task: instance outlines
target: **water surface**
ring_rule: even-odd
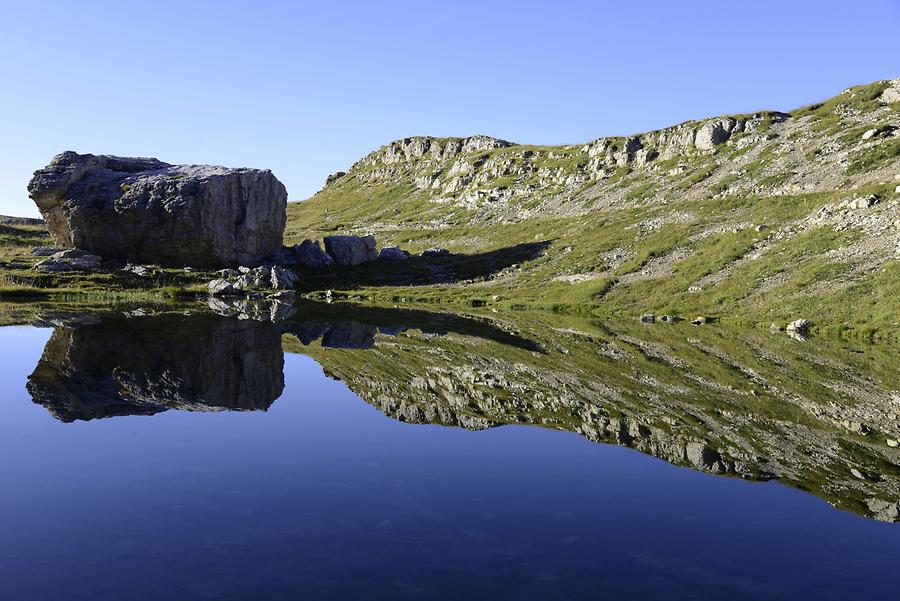
[[[679,352],[682,368],[668,364],[679,340],[711,335],[688,329],[661,334],[640,330],[613,333],[620,357],[601,330],[579,334],[572,324],[498,322],[423,313],[308,308],[291,319],[242,319],[208,313],[190,316],[53,316],[32,325],[1,328],[0,474],[6,487],[0,514],[0,599],[623,599],[704,599],[889,598],[900,593],[900,526],[889,522],[897,471],[894,451],[874,438],[885,434],[817,421],[769,398],[773,387],[787,396],[776,367],[749,376],[733,365],[704,396],[685,387],[725,368],[700,373],[688,351]],[[869,362],[872,387],[894,392],[878,351],[836,366],[841,350],[824,347],[808,377],[831,383],[831,371]],[[795,371],[799,343],[778,340],[781,364]],[[799,456],[827,452],[820,482],[807,476],[815,466]],[[760,384],[760,393],[743,395],[736,377]],[[880,405],[876,394],[858,415],[873,415]],[[709,352],[722,339],[693,340]],[[690,362],[692,377],[675,379]]]

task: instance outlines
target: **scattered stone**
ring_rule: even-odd
[[[227,279],[227,278],[239,276],[241,272],[237,270],[228,268],[217,271],[216,273],[223,278]]]
[[[102,258],[99,256],[77,248],[68,249],[62,250],[51,255],[51,258],[56,259],[79,259],[91,262],[101,262]]]
[[[439,247],[434,247],[425,250],[421,252],[421,256],[427,258],[431,258],[448,256],[450,253],[447,249]],[[513,268],[518,266],[514,264]]]
[[[774,323],[770,324],[769,329],[772,332],[779,332],[783,331],[784,328],[777,324]]]
[[[765,230],[767,226],[764,224],[759,224],[755,227],[755,231],[757,232],[761,232]]]
[[[893,439],[888,438],[887,440],[886,438],[886,443],[889,447],[896,448],[900,445],[900,441]]]
[[[807,320],[802,318],[792,322],[788,324],[787,329],[788,333],[807,334],[811,323]]]
[[[660,321],[668,323],[677,323],[684,320],[680,317],[675,315],[670,315],[666,314],[668,315],[663,315],[659,317]]]
[[[324,238],[325,250],[337,265],[346,267],[353,266],[376,260],[378,256],[375,237],[370,235],[367,236],[329,236]]]
[[[654,314],[643,314],[645,315],[641,315],[639,319],[641,323],[646,323],[650,324],[655,323],[656,318]]]
[[[694,293],[702,291],[702,286],[693,285],[688,287],[688,292],[690,293]]]
[[[248,290],[252,288],[269,288],[271,285],[271,280],[272,276],[270,268],[263,266],[250,269],[244,272],[243,268],[239,269],[243,274],[233,283],[235,288],[241,290]]]
[[[397,247],[384,247],[379,254],[379,259],[391,261],[406,261],[409,257],[408,253]]]
[[[32,248],[31,253],[30,251],[31,256],[45,257],[53,255],[57,253],[66,250],[62,247],[52,246],[39,246]]]
[[[271,288],[278,290],[284,290],[293,288],[295,286],[297,279],[294,273],[280,266],[273,266],[270,271],[270,276]]]
[[[873,137],[879,133],[879,131],[877,128],[873,128],[868,130],[863,133],[861,139],[863,140],[867,140]]]
[[[870,195],[863,197],[852,200],[848,205],[850,209],[858,210],[859,209],[865,209],[870,207],[877,203],[878,197],[874,195]]]
[[[142,265],[134,265],[128,264],[121,270],[142,277],[146,277],[152,275],[153,270],[150,266]]]
[[[37,205],[56,244],[83,249],[107,257],[164,265],[222,266],[259,263],[281,247],[286,218],[287,193],[284,187],[269,170],[239,169],[198,165],[171,165],[152,158],[127,158],[104,155],[79,154],[69,151],[56,156],[47,167],[36,171],[28,187],[30,196]]]
[[[334,264],[334,260],[321,247],[318,241],[313,241],[305,238],[301,244],[283,248],[276,259],[276,263],[283,265],[291,265],[300,266],[313,269],[320,269],[330,267]]]
[[[209,281],[208,286],[208,292],[210,296],[232,296],[237,294],[237,292],[232,284],[226,280],[220,279]]]
[[[56,272],[79,271],[94,271],[101,267],[102,258],[79,249],[66,249],[52,254],[49,258],[36,264],[36,268],[47,271]]]
[[[54,258],[52,257],[37,264],[36,268],[47,271],[55,272],[78,271],[93,271],[100,268],[100,262],[82,258]]]
[[[855,468],[851,468],[850,471],[853,476],[864,481],[865,477],[859,470]]]
[[[238,273],[243,274],[247,274],[251,272],[253,268],[252,268],[248,266],[241,266],[239,267],[238,268]]]
[[[689,322],[691,323],[691,324],[696,326],[708,324],[708,318],[704,316],[699,316]]]
[[[504,298],[500,295],[493,295],[492,297],[492,301],[496,302],[501,300]]]

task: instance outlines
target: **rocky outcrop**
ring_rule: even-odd
[[[35,403],[43,405],[60,421],[88,420],[121,415],[150,415],[173,408],[194,411],[243,410],[265,410],[280,396],[284,386],[283,363],[279,331],[270,323],[226,318],[214,315],[163,315],[127,319],[119,316],[88,320],[59,320],[34,372],[28,378],[27,388]]]
[[[345,236],[337,235],[324,238],[326,252],[333,259],[335,264],[345,267],[349,267],[376,260],[379,256],[376,247],[376,241],[374,236]]]
[[[103,257],[166,265],[219,266],[255,265],[274,254],[281,248],[286,218],[286,189],[270,171],[198,165],[173,165],[151,158],[127,158],[103,155],[80,154],[68,151],[54,157],[48,167],[36,171],[28,187],[29,194],[39,208],[56,243],[63,246],[78,248]]]

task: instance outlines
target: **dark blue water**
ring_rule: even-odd
[[[505,427],[479,431],[399,423],[380,414],[305,356],[285,355],[285,391],[267,412],[167,413],[62,423],[32,401],[24,386],[50,336],[50,329],[0,328],[0,479],[0,599],[515,599],[888,599],[900,596],[900,525],[883,523],[831,508],[819,498],[773,483],[753,483],[699,473],[623,448],[592,443],[572,434],[529,427]]]

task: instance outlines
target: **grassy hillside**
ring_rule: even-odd
[[[604,138],[582,145],[552,147],[515,144],[482,136],[462,139],[412,138],[396,141],[361,159],[344,174],[335,174],[321,191],[307,201],[289,204],[288,243],[335,233],[375,233],[381,245],[398,245],[412,252],[439,245],[459,254],[485,253],[537,242],[547,243],[536,255],[486,273],[420,286],[377,286],[372,278],[347,277],[336,283],[371,298],[578,308],[600,314],[633,316],[645,312],[709,315],[764,324],[807,317],[820,327],[886,334],[897,331],[900,308],[900,193],[900,104],[894,102],[900,79],[852,88],[827,101],[788,113],[765,112],[692,122],[627,138]]]

